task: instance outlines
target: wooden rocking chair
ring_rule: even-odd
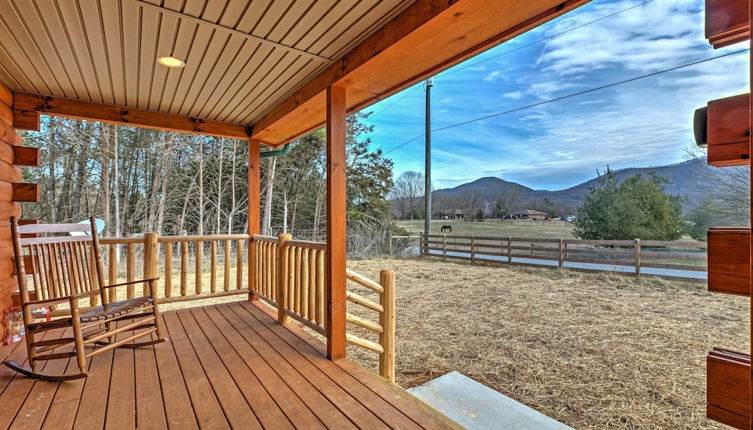
[[[24,325],[29,368],[12,361],[2,362],[8,367],[31,378],[56,381],[78,379],[88,376],[87,359],[115,348],[151,345],[165,341],[156,296],[156,278],[105,285],[96,227],[93,217],[90,224],[34,224],[18,226],[16,218],[11,218],[11,228],[21,308]],[[36,371],[38,363],[43,360],[68,359],[76,356],[79,374],[47,375]],[[110,289],[138,283],[147,283],[150,294],[142,297],[110,302],[107,294]],[[67,305],[67,309],[56,309],[54,314],[60,314],[47,322],[33,318],[33,310]],[[72,328],[72,335],[66,330],[62,337],[37,340],[37,336],[48,330]],[[70,344],[74,344],[71,352],[40,354]],[[87,309],[79,308],[79,299],[91,299],[91,306]],[[156,339],[139,342],[133,341],[156,333]],[[94,306],[97,296],[101,301],[101,306]],[[86,346],[101,346],[88,352]],[[25,269],[28,264],[32,270]]]

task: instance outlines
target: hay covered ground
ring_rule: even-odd
[[[636,279],[606,274],[586,274],[555,270],[482,266],[436,260],[382,260],[349,261],[348,267],[375,280],[381,268],[395,269],[397,276],[397,383],[408,388],[455,369],[513,398],[578,429],[630,428],[636,429],[725,428],[705,418],[705,355],[713,345],[746,352],[748,299],[707,293],[704,286],[657,279]],[[374,355],[350,347],[350,357],[366,366],[374,366]]]

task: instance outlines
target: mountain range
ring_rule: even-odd
[[[450,201],[461,198],[495,202],[500,199],[515,200],[512,210],[528,209],[527,205],[532,205],[547,199],[562,210],[570,212],[578,207],[591,188],[598,186],[599,178],[597,177],[572,187],[556,191],[536,190],[515,182],[508,181],[495,177],[484,177],[456,187],[436,190],[432,194],[440,208],[442,205],[453,206]],[[638,173],[645,175],[653,173],[667,178],[669,182],[665,188],[668,193],[681,196],[686,210],[697,205],[709,192],[704,183],[722,174],[723,169],[708,166],[705,158],[696,158],[684,162],[663,166],[643,168],[628,168],[613,171],[619,182]]]

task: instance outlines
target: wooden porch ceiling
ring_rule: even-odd
[[[379,428],[430,429],[455,428],[453,423],[406,392],[346,360],[328,361],[322,353],[323,345],[296,327],[278,325],[264,309],[265,305],[248,302],[235,303],[163,313],[170,340],[157,346],[103,353],[94,358],[89,366],[91,374],[87,379],[60,383],[31,380],[0,367],[0,428],[38,429],[99,428],[339,428]],[[18,344],[0,348],[0,359],[9,356],[23,360],[25,353],[24,345]],[[64,371],[75,366],[72,359],[46,362],[48,370]],[[62,333],[49,332],[48,337],[62,336]]]
[[[538,0],[534,2],[473,0],[327,0],[45,0],[0,0],[0,81],[21,97],[15,108],[20,122],[29,111],[230,137],[249,137],[273,145],[280,145],[325,124],[325,89],[331,85],[347,87],[347,110],[357,110],[576,7],[589,0]],[[169,69],[155,63],[158,56],[171,55],[186,61],[185,68]],[[150,112],[164,114],[151,117]]]

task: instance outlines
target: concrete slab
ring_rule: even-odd
[[[468,377],[458,372],[451,372],[422,385],[411,388],[408,391],[461,425],[470,430],[482,429],[511,430],[573,430],[573,429]]]

